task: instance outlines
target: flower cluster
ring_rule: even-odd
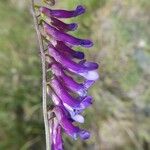
[[[79,137],[84,140],[89,138],[91,133],[74,125],[74,122],[84,123],[84,118],[81,114],[84,110],[92,104],[92,97],[88,95],[88,89],[98,78],[98,74],[95,70],[98,68],[98,64],[93,62],[87,62],[84,57],[85,57],[83,52],[73,50],[74,46],[79,46],[89,48],[93,46],[93,44],[90,40],[86,39],[80,39],[68,34],[69,31],[73,31],[77,29],[78,25],[75,23],[70,23],[70,24],[62,22],[61,18],[62,19],[70,18],[79,16],[85,12],[85,7],[78,5],[75,10],[56,10],[50,9],[46,7],[39,7],[39,11],[43,17],[43,27],[45,35],[49,38],[48,47],[48,55],[50,56],[51,60],[48,66],[51,69],[53,76],[49,83],[51,87],[51,98],[54,103],[54,107],[52,110],[52,112],[55,116],[50,124],[51,135],[52,145],[51,143],[52,150],[63,150],[62,134],[62,130],[63,131],[74,139],[76,139]],[[77,80],[82,79],[82,83]]]

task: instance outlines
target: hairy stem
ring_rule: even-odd
[[[34,6],[34,0],[31,0],[31,8],[34,21],[35,29],[37,34],[38,44],[39,42],[40,54],[42,66],[42,98],[43,112],[44,122],[45,128],[46,144],[46,150],[50,150],[50,138],[49,125],[48,118],[47,103],[47,94],[46,85],[47,87],[46,80],[46,62],[45,58],[44,47],[41,34],[40,32],[37,18]]]

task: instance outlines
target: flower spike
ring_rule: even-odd
[[[51,78],[48,78],[47,83],[49,87],[47,91],[48,96],[52,99],[53,105],[51,112],[53,116],[49,121],[50,134],[51,138],[51,150],[64,150],[62,135],[63,132],[75,139],[79,138],[83,140],[90,138],[90,132],[86,130],[82,129],[75,125],[75,122],[84,123],[85,119],[82,115],[82,112],[87,108],[92,105],[93,101],[93,97],[88,95],[88,90],[96,81],[99,77],[97,72],[98,64],[94,62],[86,61],[84,53],[85,52],[77,51],[74,48],[78,46],[85,48],[89,48],[93,46],[93,42],[88,39],[82,39],[72,36],[69,31],[75,31],[78,27],[78,23],[67,23],[63,22],[63,19],[73,18],[85,13],[85,8],[79,4],[74,10],[52,9],[42,6],[37,7],[38,10],[41,16],[39,22],[42,22],[41,27],[42,29],[41,33],[46,39],[46,48],[45,54],[47,63],[46,67],[47,71],[51,70]],[[46,0],[46,2],[50,0]]]

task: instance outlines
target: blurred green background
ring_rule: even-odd
[[[95,45],[91,50],[84,50],[89,60],[97,61],[100,65],[100,79],[90,91],[91,95],[93,95],[95,100],[93,107],[86,110],[85,114],[86,122],[82,126],[90,130],[92,135],[91,139],[85,142],[79,140],[74,141],[64,135],[65,149],[68,150],[150,150],[150,15],[149,11],[150,7],[150,0],[61,0],[57,0],[58,7],[65,8],[75,8],[77,4],[84,4],[87,9],[87,13],[82,16],[72,19],[80,24],[79,29],[74,33],[82,38],[89,37],[94,41]],[[41,69],[37,43],[32,16],[30,12],[30,5],[29,1],[23,0],[0,0],[0,150],[45,150],[44,129],[42,114],[41,97]]]

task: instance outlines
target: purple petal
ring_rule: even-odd
[[[91,80],[86,80],[84,83],[85,88],[87,89],[95,83],[95,81]]]
[[[64,82],[65,86],[71,90],[76,92],[81,96],[85,96],[87,94],[87,90],[89,87],[89,85],[86,85],[89,83],[81,84],[77,83],[73,78],[65,74],[63,70],[59,64],[55,63],[51,65],[51,69],[54,74],[62,80],[59,81]]]
[[[57,95],[62,101],[62,102],[67,104],[72,107],[78,107],[80,104],[80,102],[71,96],[64,88],[55,77],[53,80],[52,78],[51,85],[53,89]]]
[[[69,18],[78,16],[84,13],[85,12],[85,8],[83,6],[79,5],[75,10],[67,11],[69,10],[54,10],[44,7],[40,7],[40,9],[39,9],[42,14],[43,12],[46,16],[50,17],[63,18]]]
[[[81,130],[79,133],[80,138],[84,140],[91,138],[90,137],[90,132],[89,132],[85,130]]]
[[[61,41],[57,41],[57,43],[55,47],[57,47],[55,48],[59,50],[64,54],[66,54],[69,58],[70,56],[78,59],[84,59],[84,53],[83,52],[75,51],[68,46],[66,45],[62,42]]]
[[[80,115],[73,110],[74,109],[68,109],[68,107],[63,106],[63,105],[60,99],[56,94],[52,92],[52,97],[51,95],[52,101],[53,101],[55,105],[63,107],[65,107],[66,111],[70,112],[69,113],[71,118],[75,121],[79,122],[80,123],[84,123],[84,117],[81,115]]]
[[[62,84],[65,84],[66,87],[71,90],[77,93],[82,97],[84,97],[88,94],[87,93],[88,88],[96,81],[86,80],[84,83],[80,84],[82,83],[77,83],[73,78],[65,74],[61,66],[57,63],[53,63],[51,66],[51,69],[53,73],[54,74],[61,79]]]
[[[84,65],[86,67],[91,68],[91,70],[94,70],[98,68],[98,64],[97,63],[89,62],[85,62]]]
[[[87,80],[83,83],[82,84],[78,83],[71,77],[65,74],[62,67],[57,63],[53,63],[51,66],[51,69],[53,73],[54,74],[58,77],[62,79],[65,84],[66,87],[73,91],[75,91],[81,96],[85,96],[87,93],[87,89],[94,84],[95,81],[91,80]]]
[[[65,87],[61,84],[60,83],[56,78],[53,78],[51,82],[51,85],[53,89],[57,95],[61,100],[64,106],[69,106],[73,109],[83,110],[84,109],[87,107],[89,107],[92,103],[92,98],[91,96],[87,96],[81,99],[82,100],[78,100],[78,99],[73,97],[66,91]]]
[[[67,24],[55,18],[51,17],[50,20],[51,20],[51,24],[57,28],[58,29],[65,32],[69,31],[73,31],[77,29],[78,25],[75,23]]]
[[[72,137],[73,139],[77,139],[78,134],[80,130],[79,128],[73,125],[71,121],[70,121],[66,118],[65,117],[61,120],[59,121],[61,122],[59,122],[62,127],[68,135]]]
[[[95,68],[99,66],[95,63],[92,63],[90,62],[91,65],[88,64],[88,66],[86,66],[83,64],[79,64],[71,60],[64,55],[59,53],[54,47],[54,46],[50,44],[48,48],[49,52],[50,55],[58,62],[64,66],[62,67],[64,67],[72,72],[76,73],[84,77],[88,80],[97,80],[99,76],[98,77],[98,73],[94,70],[92,69],[97,69]]]
[[[74,37],[73,36],[66,33],[62,32],[58,30],[52,26],[48,24],[47,24],[45,21],[43,26],[45,31],[48,35],[53,37],[54,39],[58,41],[62,41],[66,43],[68,43],[72,45],[81,46],[88,48],[93,46],[93,43],[89,40],[81,39]]]
[[[87,98],[83,98],[85,99],[81,101],[83,102],[80,103],[80,108],[83,109],[87,108],[88,107],[92,104],[92,97],[90,96],[85,97]]]
[[[56,106],[53,111],[54,111],[55,114],[57,119],[58,119],[58,121],[61,126],[69,136],[70,136],[74,139],[77,139],[78,136],[82,139],[84,140],[88,138],[89,138],[89,132],[88,132],[84,130],[82,130],[78,127],[73,125],[71,121],[66,117],[68,116],[65,116],[65,114],[62,108],[57,106]]]

